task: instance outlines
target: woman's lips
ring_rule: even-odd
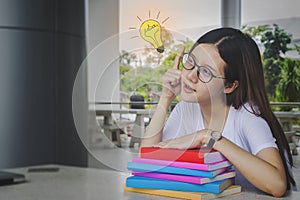
[[[184,91],[187,93],[192,93],[197,91],[186,84],[184,84]]]

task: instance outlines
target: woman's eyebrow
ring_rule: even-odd
[[[217,73],[219,73],[219,70],[217,70],[213,67],[207,64],[203,64],[201,65],[197,64],[197,60],[198,61],[194,54],[190,53],[189,55],[191,55],[194,60],[196,65],[199,66],[203,66],[207,67],[213,71]]]

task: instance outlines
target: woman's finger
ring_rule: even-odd
[[[166,82],[167,83],[168,83],[172,86],[178,85],[180,82],[180,77],[171,75],[165,78]]]
[[[175,59],[174,66],[173,64],[173,69],[179,69],[179,65],[181,57],[183,56],[184,50],[186,48],[183,47],[177,55]]]

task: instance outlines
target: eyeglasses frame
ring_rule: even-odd
[[[200,81],[204,83],[206,83],[210,82],[213,78],[226,79],[228,79],[220,76],[218,76],[214,75],[212,71],[207,67],[205,66],[201,66],[197,65],[194,58],[193,57],[192,55],[191,57],[189,53],[184,53],[181,60],[182,65],[184,69],[189,70],[193,70],[196,66],[197,68],[197,76]],[[200,75],[199,69],[201,68],[205,68],[210,72],[211,76],[211,78],[207,81],[205,81],[201,80]],[[184,56],[189,56],[193,59],[194,63],[193,67],[191,68],[186,68],[185,65],[186,61],[184,64],[183,60]]]

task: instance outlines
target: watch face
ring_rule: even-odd
[[[217,131],[212,131],[211,133],[211,137],[217,141],[218,140],[221,138],[221,133]]]

